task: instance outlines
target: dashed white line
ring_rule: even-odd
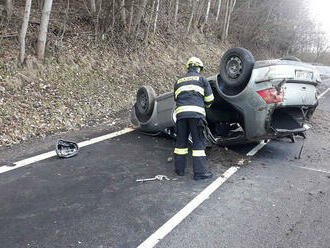
[[[245,155],[249,156],[253,156],[268,143],[269,143],[270,140],[264,140],[260,142],[260,143]]]
[[[239,167],[231,167],[221,176],[214,181],[198,195],[176,214],[164,224],[150,236],[142,243],[137,248],[152,248],[178,225],[190,214],[212,194],[216,190],[229,178],[235,173],[236,173]]]
[[[326,90],[317,97],[317,99],[323,98],[322,97],[326,94],[328,94],[326,93],[330,91],[330,88],[329,88]]]
[[[16,169],[20,168],[27,165],[40,161],[56,156],[56,152],[55,151],[52,151],[45,153],[35,156],[16,162],[11,166],[1,166],[0,169],[0,174],[3,173]],[[79,148],[86,146],[100,142],[109,139],[134,131],[136,129],[130,128],[125,128],[125,129],[98,137],[78,143]]]

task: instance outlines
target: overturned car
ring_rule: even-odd
[[[251,53],[243,48],[234,48],[227,51],[222,57],[218,74],[207,78],[211,86],[215,98],[211,108],[206,109],[206,117],[208,125],[205,135],[210,142],[221,145],[255,142],[278,137],[283,137],[304,132],[308,128],[306,124],[312,116],[318,104],[316,87],[320,80],[319,74],[313,66],[302,62],[294,57],[272,60],[256,61]],[[137,93],[137,98],[132,110],[131,121],[141,131],[156,135],[162,133],[175,137],[175,104],[173,92],[168,93],[157,96],[151,86],[142,86]]]

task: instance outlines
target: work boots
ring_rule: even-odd
[[[195,173],[193,179],[194,177],[194,181],[195,180],[207,179],[212,178],[213,174],[210,172],[207,172],[203,173]],[[185,172],[177,169],[175,169],[175,173],[179,176],[184,176],[185,173],[183,173]]]
[[[184,176],[184,171],[183,171],[176,169],[175,168],[175,173],[179,176]]]
[[[204,173],[195,173],[194,176],[194,180],[196,180],[207,179],[212,178],[213,174],[210,172],[206,172]]]

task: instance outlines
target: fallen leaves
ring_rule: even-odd
[[[47,57],[45,64],[41,64],[31,56],[28,57],[26,68],[20,69],[0,59],[0,146],[15,144],[34,137],[43,137],[50,134],[76,129],[101,123],[111,123],[117,112],[130,109],[134,102],[137,90],[142,85],[152,85],[158,94],[171,91],[177,76],[182,75],[185,71],[184,63],[178,61],[183,61],[191,55],[191,49],[195,50],[208,66],[208,71],[217,72],[219,56],[225,50],[211,43],[208,47],[214,50],[210,50],[192,43],[189,47],[189,40],[174,45],[179,49],[168,49],[169,44],[154,41],[153,46],[141,51],[129,54],[123,54],[110,48],[102,48],[94,46],[92,41],[84,40],[80,37],[69,39],[57,57]]]

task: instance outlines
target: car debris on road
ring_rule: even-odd
[[[59,140],[56,143],[56,153],[59,158],[69,158],[74,156],[78,154],[79,148],[77,143],[69,141]]]
[[[142,182],[153,181],[158,180],[160,181],[165,180],[169,181],[170,180],[177,180],[175,179],[169,179],[167,176],[163,175],[156,175],[155,177],[151,178],[141,179],[137,179],[136,182]]]

